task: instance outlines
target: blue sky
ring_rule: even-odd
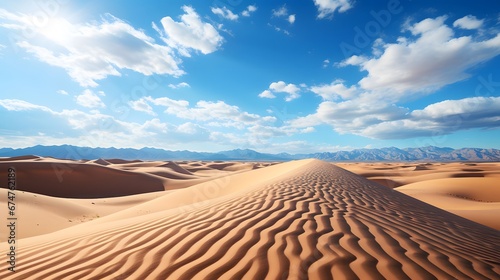
[[[267,1],[218,0],[212,1],[88,1],[49,0],[45,1],[0,1],[0,72],[3,88],[0,92],[0,147],[19,147],[68,144],[95,147],[154,147],[175,150],[214,151],[243,148],[275,153],[284,152],[297,153],[348,150],[359,148],[435,146],[500,148],[500,34],[500,4],[493,1],[429,1],[393,0],[386,1],[340,0]]]

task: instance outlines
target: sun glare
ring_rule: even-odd
[[[74,31],[75,31],[71,23],[64,19],[60,18],[51,18],[44,27],[41,28],[40,32],[47,38],[55,43],[62,44],[67,43],[71,38]]]

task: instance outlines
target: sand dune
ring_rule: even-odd
[[[0,156],[0,161],[8,161],[25,160],[38,160],[40,157],[33,155],[27,155],[25,156],[21,156],[13,157],[1,158]]]
[[[396,190],[433,205],[453,213],[496,229],[500,231],[500,180],[496,178],[473,178],[461,178],[439,179],[409,184],[398,188]]]
[[[16,213],[20,218],[17,230],[17,237],[22,238],[30,237],[49,233],[66,228],[97,219],[105,216],[134,206],[164,195],[164,191],[112,198],[90,199],[70,199],[46,196],[44,195],[21,191],[17,191],[15,201],[18,205]],[[0,189],[0,205],[7,205],[7,189]],[[3,241],[5,239],[1,235]]]
[[[164,185],[161,177],[143,173],[135,173],[119,170],[96,164],[80,163],[72,161],[41,161],[37,162],[29,161],[15,161],[15,163],[9,162],[0,162],[0,176],[5,179],[7,170],[10,166],[15,166],[18,179],[18,189],[30,192],[57,197],[76,198],[90,198],[109,197],[130,195],[164,190]]]
[[[414,164],[408,163],[336,163],[336,165],[371,180],[376,181],[381,184],[393,188],[408,184],[413,183],[437,179],[450,178],[483,177],[487,177],[500,178],[500,163],[491,163],[483,162],[481,163],[418,163]]]
[[[129,214],[117,216],[121,211],[108,216],[115,218],[104,221],[106,217],[46,235],[19,240],[17,273],[6,271],[6,262],[1,262],[0,279],[307,279],[498,279],[500,272],[500,235],[497,231],[449,213],[388,188],[384,188],[361,177],[330,164],[316,160],[303,160],[227,176],[219,184],[218,191],[208,192],[215,187],[208,182],[181,190],[174,191],[145,203],[158,208],[146,215]],[[198,200],[189,197],[198,191],[206,194]],[[5,255],[6,243],[0,243],[1,255]]]
[[[338,165],[370,180],[401,192],[445,210],[490,227],[500,230],[500,186],[500,164],[484,162],[472,163],[419,163],[415,164],[403,163],[343,163]]]

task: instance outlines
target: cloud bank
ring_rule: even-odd
[[[443,87],[471,77],[469,71],[478,65],[500,54],[500,34],[490,38],[466,36],[455,38],[453,29],[445,24],[446,16],[428,18],[409,26],[407,30],[411,32],[412,37],[398,37],[397,42],[380,44],[380,40],[374,44],[382,49],[375,49],[372,56],[353,56],[337,64],[343,67],[353,65],[368,73],[357,85],[348,86],[338,79],[329,84],[310,87],[309,90],[322,97],[323,101],[318,106],[315,113],[289,121],[291,127],[307,127],[328,124],[339,134],[353,134],[376,139],[403,139],[448,134],[461,130],[478,128],[487,129],[500,127],[500,97],[479,96],[455,100],[446,100],[429,105],[422,109],[410,109],[397,104],[424,95],[432,94]],[[454,26],[461,28],[475,29],[480,27],[482,23],[470,15],[454,22]],[[481,94],[476,92],[469,95]]]

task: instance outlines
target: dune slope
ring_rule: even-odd
[[[290,168],[288,172],[257,185],[248,182],[250,191],[239,191],[245,188],[245,182],[241,183],[236,191],[193,207],[188,211],[172,215],[170,210],[113,222],[109,224],[95,224],[79,230],[65,229],[54,234],[22,240],[18,253],[19,265],[16,273],[7,272],[4,261],[1,266],[0,279],[307,279],[498,279],[500,271],[500,232],[459,217],[390,189],[381,187],[361,177],[330,164],[315,160],[307,160],[296,163],[284,163],[281,167]],[[5,255],[6,243],[1,243],[1,255]]]
[[[498,230],[500,230],[500,186],[498,178],[473,178],[457,178],[439,179],[420,182],[410,184],[394,189],[398,191],[425,202],[455,214],[480,223]]]
[[[0,174],[1,178],[6,178],[7,169],[12,166],[16,168],[17,182],[17,189],[29,192],[42,194],[55,197],[74,198],[92,198],[113,197],[145,193],[165,190],[164,185],[164,180],[160,177],[149,174],[123,171],[96,164],[81,163],[70,161],[22,161],[0,162]]]
[[[465,162],[449,162],[445,163],[341,163],[337,165],[377,183],[388,187],[447,211],[498,230],[500,230],[500,187],[499,181],[500,177],[500,164],[496,162],[479,162],[475,163]]]

